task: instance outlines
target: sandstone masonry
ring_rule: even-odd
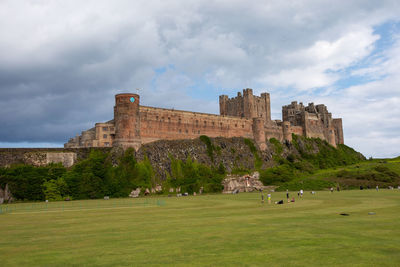
[[[292,133],[308,137],[317,137],[327,141],[334,146],[344,143],[342,124],[342,119],[333,119],[325,105],[315,105],[311,103],[305,106],[301,103],[293,102],[289,105],[282,107],[282,120],[271,120],[270,97],[269,93],[263,93],[259,96],[254,96],[252,89],[243,89],[243,94],[239,92],[236,97],[230,98],[226,95],[221,95],[219,99],[220,107],[220,115],[151,107],[140,106],[140,96],[136,94],[119,94],[115,96],[114,119],[103,123],[96,123],[94,127],[69,140],[63,147],[68,148],[95,147],[132,147],[138,150],[141,145],[159,140],[195,139],[202,135],[206,135],[210,137],[242,137],[254,139],[261,150],[266,149],[266,140],[273,137],[281,141],[291,141]]]

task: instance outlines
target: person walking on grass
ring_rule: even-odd
[[[289,203],[290,202],[288,188],[286,191],[287,202]]]
[[[269,192],[267,196],[268,200],[268,204],[271,204],[271,195]]]
[[[300,192],[300,198],[302,198],[303,194],[303,189],[301,189]]]
[[[376,191],[379,191],[379,187],[380,186],[376,185]]]

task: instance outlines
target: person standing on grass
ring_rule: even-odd
[[[264,204],[264,195],[265,194],[261,193],[261,203]]]
[[[269,192],[267,196],[268,200],[268,204],[271,204],[271,195]]]
[[[330,190],[332,194],[334,190],[332,186],[330,189]]]
[[[288,188],[286,191],[287,202],[289,203],[290,202]]]
[[[303,194],[303,189],[301,189],[300,192],[300,198],[302,198]]]
[[[380,186],[376,185],[376,191],[379,191],[379,187]]]

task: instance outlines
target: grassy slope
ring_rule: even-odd
[[[349,184],[350,186],[353,182],[356,184],[369,184],[372,186],[376,184],[386,184],[378,182],[380,181],[355,180],[338,178],[337,176],[339,172],[345,170],[352,173],[368,173],[373,172],[375,167],[379,166],[383,166],[396,173],[400,176],[400,158],[395,158],[393,159],[377,159],[373,160],[365,161],[355,164],[343,167],[340,167],[322,170],[317,171],[315,174],[309,175],[308,177],[313,179],[317,179],[328,180],[338,182],[343,185]],[[298,179],[302,179],[308,176],[306,174],[304,177],[298,177]],[[393,184],[396,185],[396,183]]]
[[[261,205],[259,193],[250,193],[235,195],[213,195],[179,198],[163,198],[165,206],[143,205],[144,199],[95,200],[49,203],[46,211],[39,211],[44,204],[12,204],[15,212],[0,214],[0,253],[3,266],[96,266],[159,265],[213,265],[230,266],[234,265],[289,266],[397,266],[400,261],[400,191],[396,190],[352,190],[332,193],[319,192],[314,196],[306,192],[304,199],[285,205]],[[284,193],[273,193],[273,200],[284,199]],[[340,212],[347,212],[351,216],[339,216]],[[377,215],[367,215],[372,210]]]

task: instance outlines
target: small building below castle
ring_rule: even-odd
[[[333,146],[344,143],[343,131],[341,118],[333,118],[324,104],[316,105],[312,103],[305,106],[301,103],[293,102],[289,105],[282,107],[282,120],[271,120],[270,101],[270,93],[263,93],[259,96],[253,95],[253,90],[248,88],[238,93],[236,97],[229,98],[226,94],[219,97],[220,115],[144,106],[140,105],[140,98],[138,94],[125,93],[115,95],[114,119],[106,122],[96,123],[94,127],[69,140],[63,147],[69,148],[92,147],[131,147],[138,149],[141,145],[159,140],[193,139],[205,134],[210,137],[241,137],[254,139],[260,149],[266,149],[266,140],[273,138],[282,141],[292,141],[292,134],[309,137],[320,138]]]

